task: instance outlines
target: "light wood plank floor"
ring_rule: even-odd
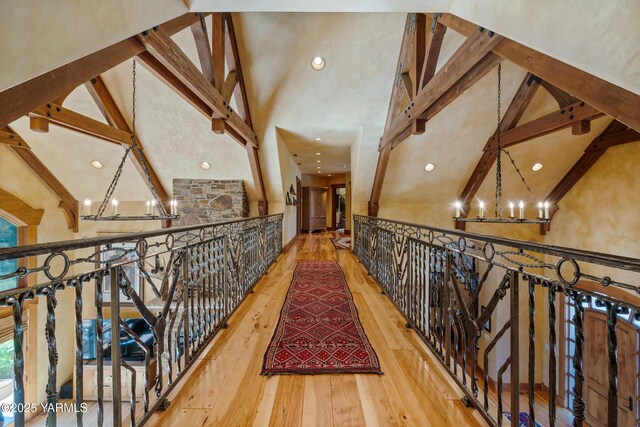
[[[402,317],[349,250],[336,251],[330,240],[334,232],[301,236],[288,253],[282,255],[229,321],[230,327],[219,334],[202,357],[194,371],[170,398],[171,404],[167,410],[154,415],[149,425],[228,426],[378,426],[399,425],[422,426],[466,426],[485,425],[478,413],[463,406],[460,400],[462,394],[413,331],[406,329]],[[384,375],[335,374],[331,375],[279,375],[268,377],[260,375],[263,356],[274,330],[297,260],[305,259],[337,259],[345,274],[366,333],[379,357]]]

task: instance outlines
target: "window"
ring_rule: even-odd
[[[18,245],[18,227],[3,217],[0,217],[0,248],[13,247]],[[15,272],[18,267],[18,260],[0,261],[0,277],[10,274]],[[18,281],[17,277],[12,277],[10,278],[0,279],[0,292],[18,287]]]

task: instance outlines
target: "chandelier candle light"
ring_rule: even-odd
[[[504,153],[509,159],[519,177],[534,200],[537,199],[533,193],[509,152],[504,149],[501,144],[501,64],[498,64],[497,102],[497,127],[495,139],[497,143],[496,150],[496,161],[495,218],[486,218],[485,202],[481,201],[478,202],[478,216],[475,218],[467,218],[466,213],[462,213],[463,205],[461,201],[455,201],[455,213],[454,220],[462,222],[508,223],[520,224],[525,223],[545,224],[550,222],[550,203],[547,201],[541,201],[538,205],[538,217],[535,219],[526,219],[525,214],[525,202],[521,199],[518,204],[519,210],[517,219],[515,213],[515,203],[511,202],[508,204],[509,210],[509,214],[508,218],[503,218],[502,199],[502,169],[501,154]]]
[[[110,185],[95,215],[91,215],[91,200],[85,198],[84,205],[83,214],[80,218],[84,220],[101,221],[165,220],[172,220],[180,218],[177,212],[177,201],[173,200],[169,201],[170,212],[166,212],[165,208],[160,201],[148,169],[145,158],[137,141],[136,134],[136,61],[133,59],[132,78],[133,89],[132,104],[132,130],[131,132],[132,144],[127,147]],[[118,211],[119,204],[118,200],[112,197],[123,170],[124,165],[132,149],[135,150],[139,155],[141,169],[143,170],[145,178],[149,184],[153,199],[146,202],[146,214],[129,216],[127,215],[120,215]],[[111,215],[102,216],[110,200],[111,202]],[[157,206],[158,212],[155,211]]]

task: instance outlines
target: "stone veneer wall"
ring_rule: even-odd
[[[242,180],[215,180],[193,179],[173,179],[173,197],[178,203],[178,212],[181,216],[180,220],[174,222],[175,226],[191,225],[228,220],[232,219],[245,218],[249,216],[249,202]]]

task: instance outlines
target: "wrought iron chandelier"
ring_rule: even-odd
[[[132,70],[133,93],[132,98],[132,144],[127,147],[110,185],[107,190],[103,199],[95,215],[90,214],[92,200],[85,199],[83,213],[80,218],[84,220],[99,221],[128,221],[151,220],[171,220],[178,219],[177,208],[177,203],[174,199],[169,202],[171,212],[167,212],[160,199],[153,184],[147,165],[146,160],[137,141],[136,134],[136,61],[134,58]],[[112,197],[123,170],[124,165],[128,157],[132,150],[136,151],[140,160],[141,168],[148,183],[153,199],[146,202],[146,215],[120,215],[118,211],[119,201]],[[104,215],[106,209],[109,204],[111,205],[111,215]]]
[[[518,203],[516,216],[516,205],[513,201],[509,203],[509,216],[505,218],[503,215],[502,194],[502,165],[501,156],[503,152],[509,159],[520,179],[534,200],[539,200],[533,193],[509,152],[504,149],[501,144],[501,63],[498,67],[497,96],[497,122],[496,139],[497,143],[496,152],[496,177],[495,200],[495,216],[492,218],[487,217],[487,213],[484,201],[479,201],[478,206],[478,215],[475,217],[462,217],[463,204],[459,201],[455,202],[455,211],[454,220],[462,222],[497,223],[534,224],[545,224],[550,222],[550,204],[547,200],[538,202],[538,214],[537,218],[529,219],[525,217],[525,203],[522,199]]]

